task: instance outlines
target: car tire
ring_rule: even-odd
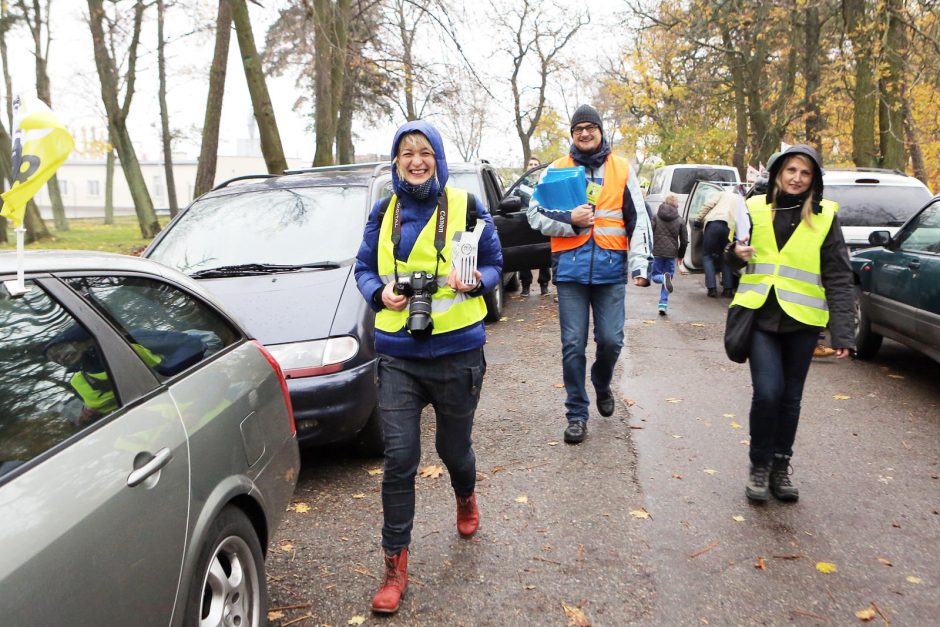
[[[210,526],[205,540],[200,549],[188,596],[184,625],[190,626],[238,624],[247,627],[259,627],[267,624],[267,592],[264,559],[257,533],[246,515],[239,509],[233,506],[224,508]]]
[[[881,346],[883,338],[882,336],[872,331],[870,320],[861,304],[861,289],[856,286],[855,309],[855,331],[856,357],[863,359],[870,359],[876,356]]]
[[[384,436],[378,408],[376,405],[367,422],[363,428],[359,433],[356,440],[359,451],[365,456],[370,457],[382,456],[384,453]]]
[[[504,280],[504,290],[507,292],[515,292],[520,288],[520,284],[517,272],[513,272],[508,280]]]
[[[495,288],[491,290],[483,296],[487,311],[485,318],[485,322],[495,323],[501,319],[504,305],[504,285],[500,282]]]

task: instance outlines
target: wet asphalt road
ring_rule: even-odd
[[[700,275],[678,276],[667,319],[656,316],[658,290],[629,287],[625,347],[617,372],[621,402],[612,418],[591,414],[588,439],[579,446],[566,445],[557,318],[551,297],[509,297],[504,321],[488,327],[487,372],[475,426],[481,528],[475,540],[461,540],[456,533],[453,494],[446,475],[418,478],[416,519],[410,558],[410,587],[397,616],[375,618],[368,608],[381,576],[381,462],[342,448],[308,451],[293,503],[270,547],[268,571],[272,625],[567,625],[579,612],[593,625],[690,625],[861,624],[854,613],[872,607],[895,625],[934,625],[940,612],[940,390],[940,365],[888,341],[875,362],[816,359],[810,371],[793,463],[802,499],[796,504],[749,505],[742,492],[747,469],[747,414],[751,390],[747,367],[726,360],[721,345],[726,300],[706,299]],[[426,413],[421,468],[441,465],[433,446],[433,414]],[[823,562],[838,568],[827,575],[816,568]]]

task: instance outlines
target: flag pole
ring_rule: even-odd
[[[26,228],[21,225],[14,230],[16,235],[16,256],[17,276],[16,280],[9,281],[5,281],[4,285],[11,297],[18,297],[24,295],[29,291],[25,284],[25,238]]]

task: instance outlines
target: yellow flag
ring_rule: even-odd
[[[14,181],[10,189],[2,194],[3,205],[0,215],[12,220],[15,228],[22,224],[27,203],[51,177],[68,156],[74,145],[73,138],[49,108],[40,101],[30,102],[27,107],[18,96],[14,104],[16,122],[14,128],[12,166]]]

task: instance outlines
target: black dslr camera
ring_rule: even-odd
[[[409,298],[409,314],[406,324],[406,328],[411,335],[422,336],[430,335],[434,326],[431,316],[432,307],[431,300],[438,287],[435,275],[421,271],[414,271],[408,276],[399,278],[395,288],[397,292]]]

